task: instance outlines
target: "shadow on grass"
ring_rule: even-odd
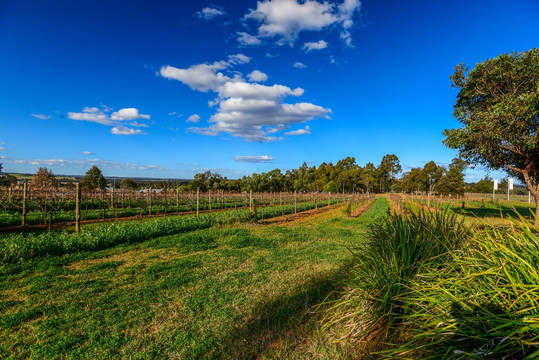
[[[257,318],[242,325],[222,340],[222,347],[212,354],[212,358],[227,359],[255,359],[268,349],[282,346],[282,343],[293,343],[306,333],[302,330],[312,321],[317,321],[317,314],[311,311],[315,305],[319,304],[334,292],[342,289],[341,285],[348,274],[349,263],[328,276],[318,276],[297,288],[295,294],[269,300],[254,307],[253,314],[259,315]]]
[[[534,211],[534,209],[527,207],[523,206],[509,207],[505,206],[501,206],[501,208],[468,208],[454,207],[452,210],[456,213],[467,216],[477,217],[482,218],[491,217],[495,217],[500,218],[502,213],[504,218],[509,217],[515,218],[519,218],[519,214],[524,217],[529,217]]]

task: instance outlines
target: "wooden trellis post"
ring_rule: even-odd
[[[199,216],[199,187],[197,187],[197,200],[196,205],[197,203],[196,212],[196,216]]]
[[[81,219],[80,208],[80,202],[81,194],[80,183],[76,183],[75,186],[76,206],[75,219],[76,223],[75,226],[75,230],[77,234],[80,232],[80,223]]]
[[[110,203],[110,207],[111,209],[114,208],[114,188],[115,187],[111,188],[110,201],[111,201]]]
[[[152,187],[149,187],[148,194],[148,199],[147,201],[149,209],[149,215],[151,215],[152,207]]]
[[[23,195],[22,214],[22,226],[26,226],[26,210],[28,191],[28,184],[25,182],[23,185]]]

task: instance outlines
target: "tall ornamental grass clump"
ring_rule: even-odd
[[[0,263],[17,263],[31,258],[42,257],[49,255],[60,255],[82,251],[97,250],[108,248],[119,244],[141,242],[155,237],[169,235],[201,229],[208,228],[215,225],[220,225],[251,221],[254,217],[253,213],[247,210],[239,210],[213,214],[197,216],[188,216],[164,219],[159,219],[138,223],[131,222],[127,223],[115,223],[94,227],[86,227],[78,234],[73,234],[66,231],[39,234],[33,233],[26,234],[22,233],[8,235],[0,237]]]
[[[326,319],[326,326],[344,322],[350,331],[349,335],[364,342],[370,351],[386,349],[390,344],[399,342],[403,335],[402,330],[403,316],[409,315],[413,308],[408,307],[403,295],[409,292],[414,281],[433,269],[442,269],[451,261],[449,253],[453,249],[460,248],[468,230],[453,214],[425,211],[414,213],[403,213],[388,217],[383,220],[372,223],[363,244],[353,249],[355,257],[351,278],[344,285],[347,290],[341,298],[333,303]]]
[[[385,353],[387,358],[457,359],[539,359],[539,236],[531,224],[522,218],[520,223],[515,222],[512,229],[491,228],[486,230],[474,230],[464,246],[451,252],[447,268],[434,268],[422,278],[416,280],[411,289],[403,298],[405,311],[402,320],[408,330],[406,341]]]

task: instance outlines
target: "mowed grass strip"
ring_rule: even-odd
[[[0,265],[0,358],[9,359],[32,358],[86,358],[181,359],[250,358],[266,352],[304,322],[310,309],[335,290],[336,279],[346,273],[351,256],[348,247],[362,241],[363,226],[360,221],[343,216],[342,208],[330,210],[315,221],[289,226],[224,225],[156,238],[137,243],[127,243],[103,250],[45,257],[14,266],[9,264]]]

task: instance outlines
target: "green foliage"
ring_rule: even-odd
[[[208,228],[214,225],[221,225],[252,220],[252,212],[245,210],[239,210],[199,216],[188,216],[164,219],[157,219],[140,223],[116,223],[90,228],[83,228],[80,234],[72,234],[66,231],[49,233],[33,234],[13,234],[0,237],[0,263],[17,263],[31,258],[65,254],[93,250],[104,249],[124,243],[134,243],[148,240],[154,237],[180,233],[200,229]]]
[[[470,187],[469,191],[475,193],[492,193],[494,185],[492,179],[491,179],[487,177],[487,178],[482,179],[476,183],[472,184]]]
[[[494,169],[504,169],[524,180],[535,197],[539,196],[538,190],[539,180],[539,165],[536,160],[539,149],[539,139],[536,131],[539,126],[539,55],[539,47],[520,53],[503,54],[478,64],[470,71],[463,65],[458,65],[451,77],[453,84],[459,91],[454,109],[454,115],[464,127],[443,131],[446,138],[443,142],[451,148],[457,149],[462,157],[472,163],[483,164]]]
[[[335,181],[331,180],[333,181],[330,181],[324,186],[323,191],[327,193],[338,193],[339,190]]]
[[[121,188],[131,190],[136,190],[138,187],[138,185],[133,179],[129,178],[125,178],[121,180],[120,186]]]
[[[89,190],[101,189],[105,189],[106,185],[106,181],[99,168],[94,164],[86,173],[84,177],[81,181],[81,186]]]
[[[466,185],[464,181],[464,169],[466,168],[466,164],[462,160],[457,158],[450,164],[448,172],[440,179],[437,185],[436,190],[438,192],[445,195],[449,194],[456,195],[463,195],[466,189]]]
[[[536,230],[528,222],[514,224],[514,230],[497,229],[475,230],[464,246],[449,253],[449,257],[444,266],[432,267],[411,286],[411,291],[403,296],[404,308],[408,315],[402,319],[408,332],[406,343],[388,352],[388,357],[399,358],[415,353],[417,357],[428,359],[446,358],[446,354],[452,354],[452,358],[462,359],[477,358],[500,359],[533,359],[539,356],[537,344],[539,337],[539,240]]]

